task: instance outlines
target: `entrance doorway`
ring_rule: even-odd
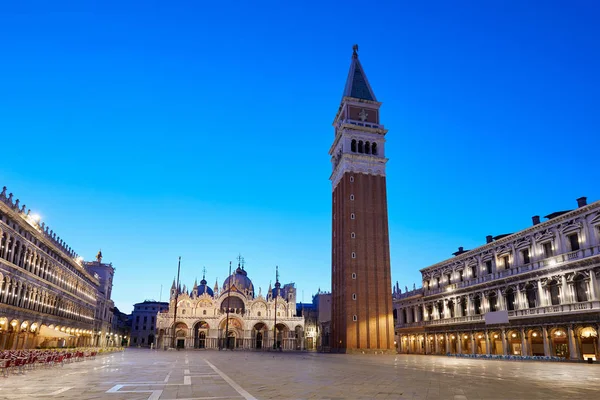
[[[185,339],[177,339],[177,349],[183,349],[185,346]]]
[[[256,335],[256,349],[261,349],[262,347],[263,336],[262,332],[258,332]]]

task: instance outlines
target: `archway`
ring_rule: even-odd
[[[501,332],[495,331],[489,333],[489,337],[491,348],[491,349],[490,353],[496,355],[502,355],[504,350],[504,347],[502,341],[502,337]]]
[[[552,355],[563,358],[568,358],[569,356],[568,336],[563,328],[558,328],[551,332],[550,336],[551,344],[551,351]]]
[[[510,355],[523,355],[522,352],[522,342],[520,333],[516,331],[509,331],[508,333],[507,331],[508,353]]]
[[[463,334],[461,337],[460,335],[462,353],[465,354],[472,354],[473,352],[473,348],[472,350],[470,335],[468,334]]]
[[[194,348],[202,348],[200,349],[206,348],[206,339],[209,328],[209,324],[204,321],[200,321],[194,325]]]
[[[179,349],[180,348],[185,348],[185,340],[187,336],[188,326],[184,323],[180,322],[175,325],[175,347]]]
[[[280,323],[276,325],[275,331],[275,341],[274,348],[279,349],[287,348],[285,341],[289,336],[289,328],[284,324]]]
[[[600,349],[598,349],[598,333],[596,329],[592,327],[585,327],[580,330],[579,335],[581,342],[581,354],[584,360],[589,360],[590,358],[596,362],[600,353]]]
[[[476,354],[485,354],[487,353],[487,349],[485,335],[480,332],[475,335],[475,344]]]
[[[267,327],[264,323],[258,323],[253,326],[254,341],[254,347],[257,349],[262,349],[269,346],[266,346],[266,336],[268,328]]]
[[[219,345],[223,348],[232,349],[236,347],[240,347],[243,334],[243,323],[237,318],[230,317],[229,320],[225,319],[222,320],[219,326],[219,330],[221,339],[221,345]]]
[[[531,346],[530,347],[531,351],[530,351],[532,356],[543,356],[545,355],[543,342],[543,338],[542,333],[538,330],[532,330],[534,331],[530,331],[530,342]]]
[[[298,350],[302,350],[302,346],[304,333],[303,330],[302,326],[298,325],[295,328],[294,332],[295,338],[295,349]]]

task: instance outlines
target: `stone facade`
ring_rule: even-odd
[[[332,314],[331,324],[332,334],[331,350],[335,352],[387,352],[394,348],[390,257],[389,246],[385,168],[386,162],[384,147],[386,130],[379,120],[381,103],[377,101],[359,61],[356,46],[341,104],[334,121],[335,139],[330,151],[333,172],[330,177],[332,184]]]
[[[424,287],[402,294],[397,286],[394,292],[394,306],[397,319],[396,331],[399,353],[436,354],[457,353],[535,356],[553,356],[576,360],[587,359],[600,359],[600,289],[597,281],[600,271],[600,201],[587,205],[585,198],[579,198],[576,210],[549,214],[542,224],[538,216],[533,217],[533,226],[517,233],[494,237],[488,236],[485,245],[469,251],[460,248],[453,258],[421,270]]]
[[[134,305],[134,309],[131,316],[131,331],[129,345],[136,347],[145,347],[156,346],[156,332],[158,324],[157,320],[159,313],[167,311],[169,307],[169,303],[165,302],[159,302],[152,300],[144,300],[146,301]]]
[[[0,349],[14,349],[40,347],[92,345],[99,283],[98,279],[85,268],[83,261],[67,244],[26,208],[13,199],[12,193],[7,194],[5,186],[0,195]]]
[[[259,291],[256,296],[253,284],[244,269],[238,266],[235,272],[226,279],[220,289],[217,282],[212,290],[203,277],[199,286],[196,282],[191,291],[179,287],[173,282],[168,310],[157,315],[158,344],[160,348],[176,347],[181,348],[206,348],[210,349],[225,348],[252,349],[260,350],[271,349],[275,346],[283,350],[300,350],[304,348],[304,318],[296,316],[296,289],[293,283],[287,284],[282,287],[279,282],[264,295]],[[175,319],[175,304],[177,304],[177,313]],[[276,340],[273,334],[276,326]]]

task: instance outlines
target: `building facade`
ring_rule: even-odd
[[[312,303],[299,303],[297,306],[297,315],[303,317],[305,322],[304,337],[304,349],[310,351],[330,352],[330,336],[331,314],[331,293],[327,293],[319,291],[313,297]]]
[[[470,251],[460,248],[453,258],[421,270],[424,287],[405,293],[395,290],[394,304],[397,321],[398,352],[425,354],[483,354],[533,356],[552,356],[575,360],[588,359],[600,360],[600,288],[597,281],[600,271],[600,201],[588,205],[585,198],[579,198],[578,209],[553,213],[547,216],[548,221],[540,222],[539,216],[533,216],[533,226],[516,233],[486,238],[486,244]]]
[[[14,349],[44,347],[82,346],[92,344],[99,282],[85,267],[82,259],[59,237],[17,200],[4,187],[0,195],[0,349]]]
[[[181,348],[210,348],[266,349],[279,348],[283,350],[300,350],[304,348],[304,318],[296,316],[296,289],[293,283],[282,286],[277,279],[274,289],[270,286],[265,296],[260,289],[256,295],[252,282],[243,268],[239,266],[224,282],[220,290],[217,282],[212,290],[203,276],[199,286],[196,282],[190,293],[184,286],[183,290],[173,282],[168,310],[158,314],[158,346],[162,348],[176,347]],[[177,303],[177,315],[174,311]]]
[[[84,266],[99,282],[97,289],[97,304],[94,317],[94,337],[91,345],[102,347],[110,347],[120,345],[121,341],[118,337],[119,333],[113,329],[114,308],[114,303],[111,297],[115,270],[111,263],[102,263],[102,254],[100,250],[94,262],[84,262]],[[115,333],[118,338],[115,339]]]
[[[334,121],[335,138],[329,152],[333,171],[330,177],[332,184],[332,333],[331,349],[335,352],[388,352],[394,349],[394,337],[387,207],[385,141],[387,131],[380,122],[380,106],[358,59],[358,46],[355,45],[349,72],[341,103]]]
[[[156,332],[158,324],[157,323],[159,313],[166,312],[169,308],[169,303],[165,302],[157,302],[153,300],[144,300],[146,301],[134,305],[134,309],[131,316],[131,330],[129,344],[130,346],[139,347],[147,347],[156,346]]]

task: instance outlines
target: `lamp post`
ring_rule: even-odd
[[[175,290],[176,292],[175,296],[174,313],[173,331],[172,334],[172,348],[175,348],[176,342],[176,327],[177,309],[178,297],[179,285],[180,271],[181,255],[179,258],[178,265],[177,282]]]
[[[230,260],[229,271],[229,275],[228,282],[229,282],[228,286],[227,303],[226,319],[225,342],[226,345],[225,348],[226,350],[229,346],[228,339],[228,335],[229,315],[230,303],[230,299],[231,279],[232,281],[231,274],[231,262]]]
[[[274,318],[274,338],[273,349],[276,350],[277,348],[277,327],[276,329],[277,323],[277,299],[279,292],[278,287],[279,289],[278,272],[278,266],[276,266],[276,278],[275,289]]]

